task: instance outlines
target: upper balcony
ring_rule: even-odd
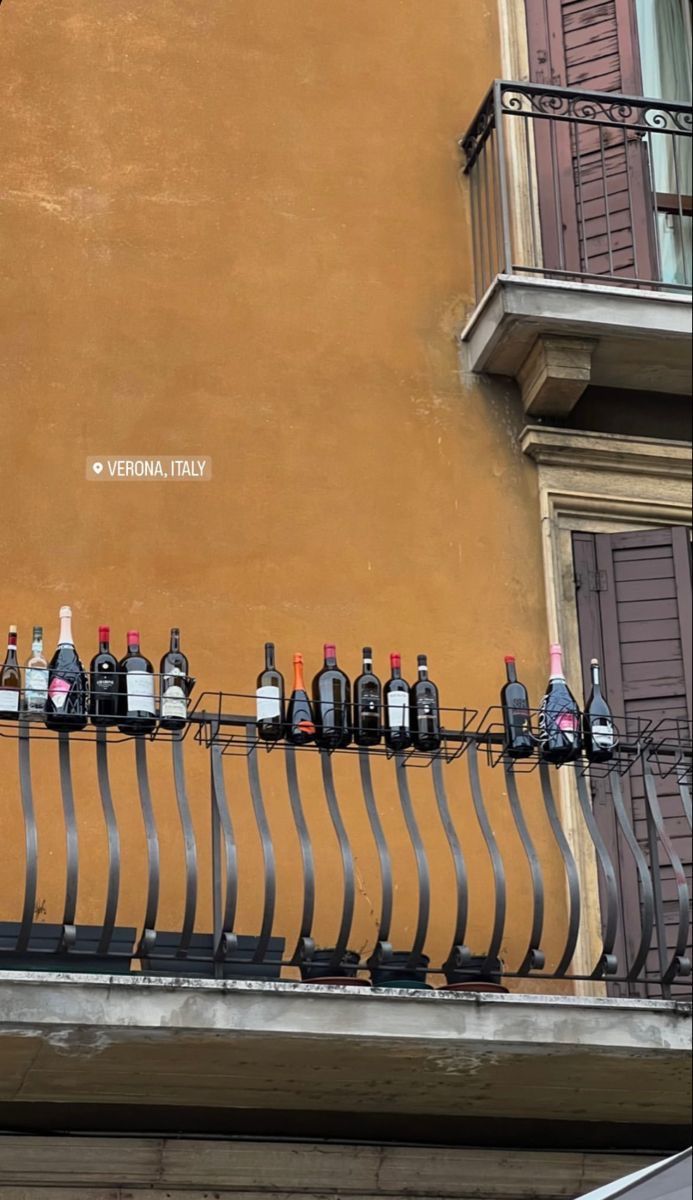
[[[588,384],[672,394],[690,394],[690,359],[693,201],[690,106],[677,103],[528,83],[495,81],[461,144],[470,191],[476,307],[462,335],[466,370],[514,377],[520,385],[525,411],[537,415],[563,416],[571,411]]]

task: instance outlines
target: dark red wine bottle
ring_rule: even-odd
[[[119,709],[119,700],[118,665],[117,660],[110,650],[110,628],[106,626],[99,626],[99,650],[90,663],[90,699],[89,710],[92,723],[98,726],[108,726],[118,723]]]
[[[391,676],[384,688],[385,743],[391,750],[400,751],[411,746],[410,723],[410,707],[409,686],[401,676],[401,655],[393,652],[390,656]]]
[[[190,690],[189,665],[187,658],[180,648],[180,630],[175,627],[170,630],[170,645],[160,664],[160,723],[163,728],[171,730],[179,730],[185,727],[188,713],[188,698]]]
[[[373,655],[371,647],[364,647],[362,653],[362,672],[355,681],[353,687],[353,733],[356,744],[363,747],[378,744],[381,739],[381,723],[382,689],[380,681],[373,672]]]
[[[337,666],[336,649],[333,644],[324,644],[324,665],[314,678],[312,688],[313,706],[316,729],[316,741],[320,747],[332,750],[347,746],[351,740],[350,725],[350,684],[346,674]]]
[[[145,734],[153,731],[156,725],[156,705],[154,671],[151,662],[141,653],[139,631],[127,631],[127,655],[118,663],[120,708],[119,728],[126,734]]]
[[[275,663],[275,647],[273,643],[265,643],[265,668],[257,677],[256,697],[257,734],[260,739],[267,742],[275,742],[283,736],[285,721],[284,680]]]
[[[72,610],[63,606],[60,610],[60,629],[58,646],[49,664],[49,678],[44,721],[49,729],[66,732],[80,730],[87,725],[88,687],[86,674],[75,647],[72,631]]]
[[[294,673],[293,688],[288,707],[286,726],[286,739],[296,745],[304,745],[314,741],[316,729],[311,706],[305,686],[304,677],[303,656],[297,652],[293,657]]]
[[[612,714],[609,706],[601,691],[599,662],[596,658],[591,660],[591,672],[592,688],[583,716],[583,731],[585,750],[588,760],[597,763],[610,761],[613,757],[617,744],[617,737]]]
[[[438,689],[428,676],[427,655],[418,655],[417,661],[418,669],[418,678],[410,690],[410,712],[412,739],[415,748],[420,751],[429,752],[437,750],[441,743]]]
[[[540,707],[539,722],[539,734],[541,742],[541,755],[545,761],[558,765],[574,760],[579,756],[581,747],[580,712],[576,701],[567,685],[562,664],[562,648],[557,642],[550,647],[550,676],[548,686]]]
[[[502,708],[505,734],[504,752],[514,758],[524,758],[532,755],[535,743],[532,732],[529,699],[527,689],[517,678],[515,656],[505,656],[507,680],[501,691],[500,700]]]

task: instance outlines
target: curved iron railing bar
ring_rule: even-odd
[[[405,764],[406,756],[405,752],[399,750],[394,757],[397,783],[402,810],[415,857],[418,888],[418,905],[417,924],[409,959],[410,965],[415,968],[419,966],[427,935],[430,911],[430,872],[427,857],[416,818],[409,788]]]
[[[108,955],[116,922],[119,897],[121,860],[120,851],[120,840],[115,810],[112,797],[108,767],[107,748],[107,729],[98,728],[97,733],[96,749],[97,775],[100,798],[106,828],[108,860],[106,900],[102,928],[97,949],[98,956]]]
[[[680,772],[677,777],[677,781],[681,800],[685,815],[689,825],[693,828],[693,812],[691,800],[691,795],[689,786],[686,780]]]
[[[690,974],[690,963],[685,953],[687,947],[690,918],[689,913],[689,891],[683,866],[668,833],[661,809],[650,762],[645,756],[643,760],[644,778],[647,802],[658,837],[667,854],[673,870],[677,891],[678,913],[678,928],[676,945],[664,973],[662,982],[666,984],[672,982],[680,974]],[[659,869],[659,861],[651,863],[656,889]],[[666,950],[665,942],[661,949]]]
[[[504,765],[506,783],[512,816],[521,841],[528,864],[532,886],[533,908],[532,924],[527,951],[518,970],[520,976],[529,974],[533,969],[541,969],[544,965],[544,955],[540,948],[544,921],[545,892],[542,868],[521,807],[515,776],[507,760]]]
[[[477,744],[471,743],[467,751],[468,773],[472,798],[476,815],[488,852],[492,868],[495,898],[493,927],[486,962],[490,969],[499,957],[505,925],[506,913],[506,880],[503,862],[485,807],[479,774]]]
[[[568,929],[564,951],[556,970],[552,973],[554,978],[563,977],[574,956],[579,934],[581,915],[581,904],[579,876],[575,860],[561,824],[551,786],[547,763],[541,762],[539,768],[542,796],[551,827],[564,865],[568,887],[569,915]]]
[[[257,756],[256,727],[253,723],[246,726],[246,735],[250,744],[250,748],[247,758],[248,777],[256,823],[262,847],[264,882],[264,898],[262,923],[257,945],[252,962],[257,963],[263,962],[269,945],[273,926],[276,897],[276,858],[261,787]]]
[[[25,873],[23,910],[15,948],[18,953],[26,951],[30,940],[36,904],[38,872],[38,833],[33,798],[30,757],[30,739],[27,719],[20,719],[18,744],[20,791],[23,814],[25,849]]]
[[[338,968],[344,959],[352,926],[355,902],[355,873],[353,853],[341,814],[336,794],[330,754],[325,750],[320,750],[320,757],[324,790],[329,813],[339,846],[343,872],[343,901],[340,927],[330,965],[332,969]]]
[[[654,925],[654,915],[655,911],[653,883],[647,862],[627,815],[624,802],[619,774],[615,771],[610,777],[610,788],[617,821],[627,846],[634,860],[639,882],[641,917],[641,938],[639,948],[626,978],[630,981],[636,980],[644,967],[649,953]]]
[[[220,914],[220,927],[218,931],[219,943],[214,946],[215,957],[223,954],[225,939],[233,936],[238,894],[238,873],[237,850],[227,798],[223,767],[222,747],[216,744],[211,744],[211,767],[213,802],[223,841],[223,851],[221,867],[223,874],[223,901]]]
[[[188,797],[185,776],[182,741],[175,737],[171,743],[172,749],[173,771],[177,805],[184,845],[185,875],[185,900],[180,942],[176,953],[178,957],[186,957],[189,950],[194,929],[197,903],[198,885],[197,846]]]
[[[76,913],[79,873],[79,851],[70,755],[70,741],[68,732],[59,732],[59,770],[66,843],[66,881],[63,917],[63,932],[61,949],[68,949],[75,945],[76,937]]]
[[[144,826],[147,851],[147,896],[140,949],[143,957],[153,950],[156,939],[156,923],[158,910],[160,881],[160,848],[148,777],[146,742],[141,734],[135,737],[136,772],[139,796]]]
[[[367,749],[359,748],[359,766],[362,789],[368,818],[375,843],[378,857],[381,885],[381,905],[378,926],[380,943],[389,943],[394,894],[392,860],[375,799],[369,755]]]
[[[448,961],[453,962],[457,951],[461,951],[464,946],[468,917],[468,878],[465,860],[461,844],[450,811],[443,775],[441,757],[435,756],[432,765],[433,781],[438,811],[452,857],[455,877],[457,903],[454,932]]]
[[[616,873],[609,852],[594,815],[587,789],[585,778],[577,762],[574,767],[579,802],[588,831],[594,845],[606,892],[606,913],[602,938],[602,952],[593,970],[592,976],[595,980],[606,975],[612,976],[618,972],[618,958],[613,954],[618,928],[618,887]]]
[[[284,748],[285,765],[289,798],[300,847],[303,878],[303,904],[299,934],[294,952],[291,959],[291,965],[297,965],[308,956],[313,947],[312,932],[315,903],[315,864],[312,843],[302,804],[298,780],[295,747],[287,742]]]

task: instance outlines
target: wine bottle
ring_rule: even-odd
[[[550,676],[548,686],[540,707],[539,720],[539,734],[541,742],[541,753],[545,761],[559,765],[577,758],[581,749],[580,714],[578,706],[568,687],[563,670],[562,661],[562,647],[557,643],[550,646]]]
[[[48,691],[45,710],[45,723],[51,729],[62,731],[71,731],[83,729],[87,722],[87,708],[88,694],[86,673],[77,653],[72,632],[72,609],[64,605],[60,610],[60,628],[58,645],[49,665]]]
[[[110,628],[106,626],[99,626],[99,651],[92,659],[90,665],[90,718],[93,724],[99,726],[109,726],[117,723],[119,714],[119,681],[117,660],[110,650]]]
[[[370,746],[378,744],[381,738],[381,725],[382,687],[380,681],[373,672],[373,656],[371,647],[364,647],[362,653],[362,672],[355,681],[353,687],[353,720],[354,740],[358,746]]]
[[[410,709],[412,740],[415,748],[420,751],[427,752],[435,751],[441,745],[438,689],[428,676],[427,655],[417,655],[418,678],[410,690]]]
[[[284,730],[285,711],[284,694],[284,680],[275,663],[275,647],[273,643],[265,643],[265,669],[257,676],[256,699],[257,731],[259,739],[268,742],[275,742],[282,737]]]
[[[170,646],[166,654],[162,657],[160,665],[160,714],[162,727],[171,730],[179,730],[185,727],[188,713],[189,679],[189,666],[187,658],[180,649],[180,630],[173,627],[170,631]]]
[[[501,691],[500,701],[502,707],[505,736],[504,752],[512,757],[523,758],[531,755],[534,748],[534,739],[532,731],[529,699],[526,687],[517,678],[515,656],[505,656],[507,680]]]
[[[411,745],[410,722],[409,686],[401,676],[401,656],[397,653],[390,654],[391,676],[385,685],[384,694],[385,742],[388,748],[397,751],[404,750]]]
[[[127,632],[127,654],[118,662],[119,685],[120,730],[127,734],[144,734],[152,731],[156,724],[156,705],[153,667],[150,661],[141,653],[139,632],[133,630]]]
[[[0,718],[10,720],[17,719],[19,714],[21,687],[21,675],[17,657],[17,627],[12,624],[9,628],[7,651],[3,666],[0,670]]]
[[[617,738],[611,711],[601,691],[599,661],[595,657],[591,661],[591,672],[592,688],[583,716],[583,732],[586,755],[590,762],[606,762],[612,759],[617,743]]]
[[[287,740],[296,745],[304,745],[314,740],[316,729],[310,702],[305,686],[304,677],[303,656],[297,653],[293,655],[294,675],[293,688],[288,707],[286,726],[286,734]]]
[[[321,748],[332,749],[342,748],[348,745],[351,739],[350,728],[350,684],[346,674],[337,666],[336,649],[333,644],[324,644],[324,666],[313,679],[312,691],[316,729],[316,741]]]
[[[48,665],[43,652],[43,628],[36,625],[33,629],[32,642],[32,652],[26,663],[25,670],[23,703],[22,707],[28,718],[43,718],[45,709],[48,687]]]

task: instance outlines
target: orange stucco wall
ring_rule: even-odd
[[[445,705],[483,708],[496,701],[504,653],[515,650],[536,696],[544,676],[545,618],[535,477],[515,444],[521,416],[512,393],[460,378],[454,337],[472,301],[468,198],[455,144],[500,66],[495,4],[466,0],[214,0],[185,5],[173,0],[5,0],[0,13],[0,288],[0,392],[7,489],[0,622],[18,621],[25,656],[32,622],[43,622],[52,648],[60,603],[72,602],[82,657],[92,656],[97,624],[110,621],[120,648],[127,627],[140,626],[145,651],[158,660],[171,624],[180,625],[199,688],[252,691],[264,640],[274,639],[287,675],[292,651],[301,648],[313,673],[325,638],[336,640],[343,666],[355,675],[361,645],[373,644],[383,674],[389,650],[400,648],[409,674],[418,651],[427,651]],[[87,456],[137,454],[211,455],[212,482],[94,484],[84,477]],[[105,848],[90,747],[75,752],[77,805],[83,856],[79,919],[97,919],[102,907]],[[42,919],[60,917],[64,853],[59,835],[55,745],[36,755],[34,784],[44,828],[39,893]],[[141,921],[143,841],[128,747],[113,750],[113,784],[123,836],[123,920]],[[350,762],[338,778],[360,877],[353,945],[367,948],[375,936],[379,892],[375,860]],[[427,772],[416,772],[412,784],[437,884],[428,949],[440,961],[451,935],[450,859],[435,819]],[[279,764],[267,766],[268,809],[280,856],[278,931],[296,937],[298,856]],[[152,748],[154,796],[163,836],[162,926],[181,919],[180,846],[165,746]],[[305,769],[306,804],[320,852],[317,940],[333,940],[340,902],[339,863],[310,760]],[[259,927],[258,850],[240,758],[227,767],[242,853],[240,931]],[[498,777],[489,790],[496,831],[509,857],[511,911],[505,953],[515,959],[527,931],[528,883]],[[473,822],[462,762],[448,774],[475,879],[471,936],[482,949],[490,918],[488,863]],[[400,866],[394,941],[406,945],[416,915],[411,853],[392,781],[382,781],[382,811]],[[5,844],[3,915],[18,915],[21,854],[6,849],[21,834],[13,742],[2,743]],[[198,928],[208,928],[207,755],[191,743],[187,757],[191,798],[200,837],[202,888]],[[555,925],[548,944],[558,946],[563,928],[562,882],[549,863]],[[550,845],[535,781],[529,811],[539,844]]]

